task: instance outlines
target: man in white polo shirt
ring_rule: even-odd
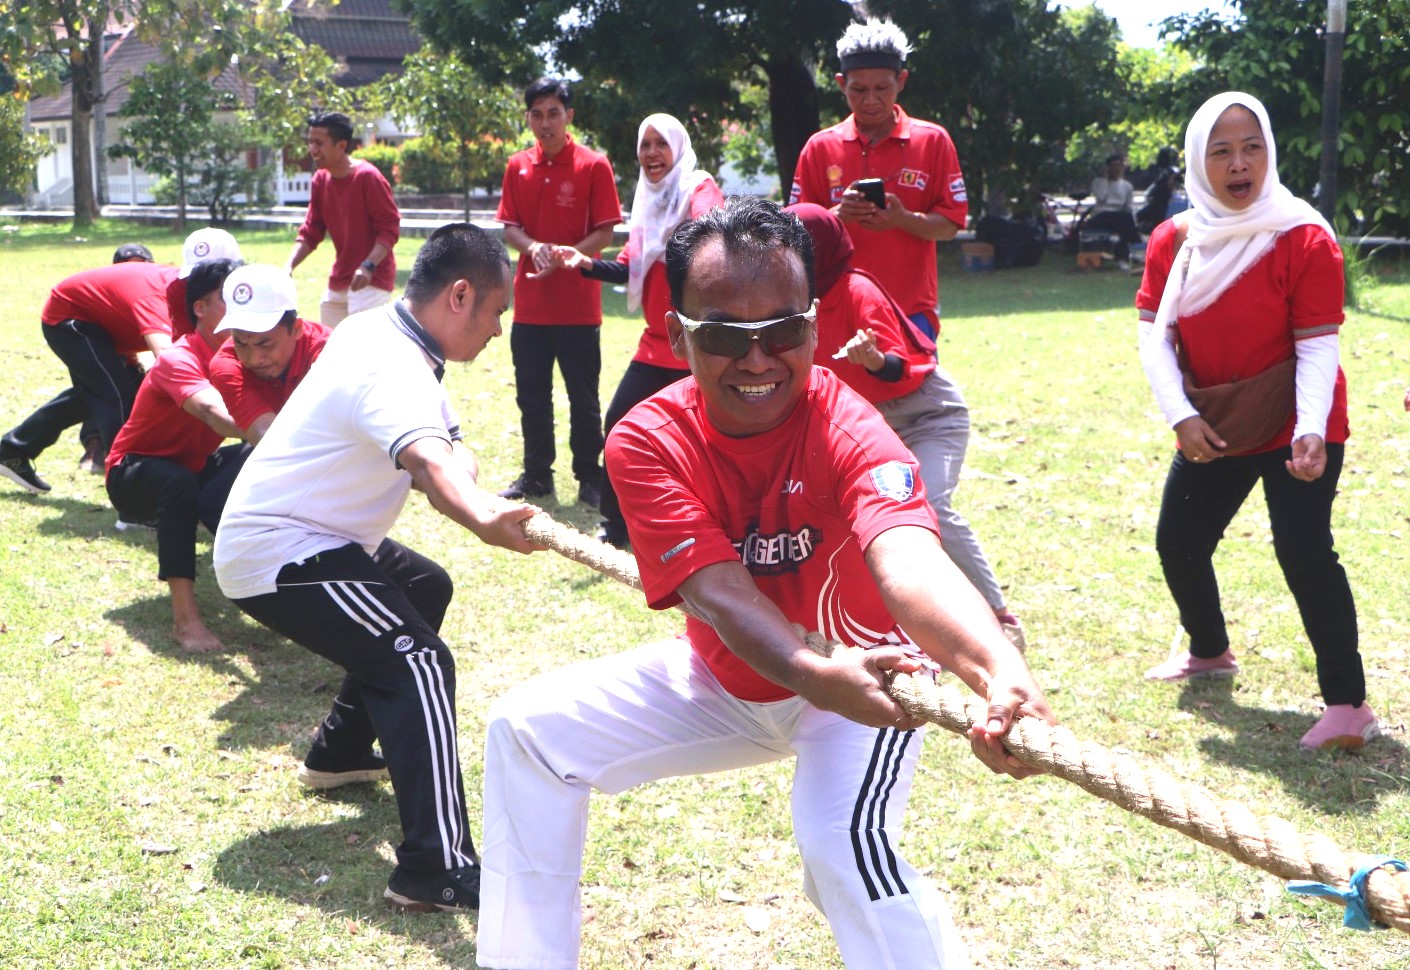
[[[539,510],[489,494],[477,486],[475,457],[463,444],[456,418],[440,381],[446,361],[472,361],[499,330],[509,296],[508,257],[502,243],[464,223],[444,226],[429,238],[418,256],[402,301],[351,316],[341,324],[249,459],[229,496],[213,556],[221,590],[255,620],[344,668],[347,674],[298,776],[305,785],[320,789],[390,776],[404,834],[384,898],[402,912],[478,908],[479,868],[467,821],[456,737],[454,660],[437,633],[452,595],[452,582],[442,566],[386,537],[414,486],[436,509],[486,542],[524,553],[534,551],[519,525]]]

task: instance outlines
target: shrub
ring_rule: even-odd
[[[434,194],[459,192],[461,188],[457,172],[457,166],[454,150],[424,137],[419,137],[407,141],[401,147],[400,174],[404,186],[413,186],[419,193]]]

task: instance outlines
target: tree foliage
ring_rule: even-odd
[[[31,186],[38,161],[49,151],[47,140],[24,130],[24,101],[11,93],[0,95],[0,192],[22,192]]]
[[[1208,12],[1166,20],[1167,37],[1196,58],[1202,65],[1170,90],[1170,99],[1186,120],[1205,98],[1224,90],[1246,90],[1266,104],[1278,143],[1280,178],[1297,194],[1309,197],[1318,179],[1320,158],[1325,5],[1289,0],[1241,0],[1233,13]],[[1348,5],[1341,96],[1337,214],[1338,226],[1405,235],[1410,232],[1410,49],[1404,41],[1410,34],[1410,5],[1403,0],[1358,0]]]
[[[510,155],[517,149],[522,117],[517,91],[506,84],[488,85],[457,54],[442,54],[425,47],[405,60],[403,73],[379,81],[371,100],[401,122],[410,122],[422,132],[433,155],[438,148],[451,160],[450,181],[462,195],[466,220],[470,217],[470,191],[475,185],[497,184]]]

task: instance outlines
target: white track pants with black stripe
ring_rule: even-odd
[[[850,970],[956,970],[969,964],[939,892],[899,854],[901,823],[922,738],[921,733],[869,728],[815,708],[798,698],[766,704],[744,702],[728,694],[683,640],[672,640],[576,665],[535,678],[511,690],[491,707],[485,766],[483,866],[478,941],[478,966],[498,970],[576,970],[582,929],[579,895],[590,791],[617,793],[651,780],[741,767],[797,756],[791,804],[794,830],[804,865],[804,890],[827,918]]]

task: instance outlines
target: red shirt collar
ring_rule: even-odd
[[[904,141],[910,140],[912,119],[906,114],[900,105],[896,103],[893,107],[896,117],[896,123],[887,138],[894,138]],[[857,128],[854,115],[849,114],[842,124],[841,134],[846,141],[862,141],[864,137]]]
[[[575,145],[572,135],[567,133],[564,147],[555,155],[550,158],[544,154],[541,144],[536,141],[532,150],[534,164],[545,164],[550,162],[571,161]]]

